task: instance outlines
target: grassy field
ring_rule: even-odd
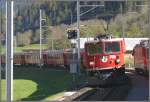
[[[14,96],[14,101],[32,101],[43,100],[45,101],[56,100],[65,94],[63,93],[70,90],[71,90],[73,86],[72,76],[68,71],[62,70],[57,70],[44,68],[44,69],[29,67],[31,68],[20,67],[22,68],[14,68],[14,90],[13,88]],[[4,72],[2,75],[3,80],[2,81],[2,99],[5,100],[5,95],[6,89],[5,91],[6,85],[4,77]],[[79,78],[76,78],[78,83],[79,82],[80,82]]]
[[[32,49],[35,50],[39,50],[40,49],[40,45],[38,44],[33,44],[29,45],[21,47],[14,47],[14,53],[24,52],[22,51],[24,50]],[[46,44],[42,44],[42,49],[48,49],[48,46]],[[2,49],[2,54],[4,54],[6,52],[4,46]]]

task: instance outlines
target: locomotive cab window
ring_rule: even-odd
[[[109,53],[118,52],[120,51],[120,43],[118,42],[109,42],[105,43],[105,53]]]
[[[87,50],[88,54],[92,55],[95,54],[102,54],[103,50],[102,49],[102,44],[91,44],[87,46]]]

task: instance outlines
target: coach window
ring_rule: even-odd
[[[110,43],[105,43],[105,52],[108,53],[119,52],[120,50],[120,43],[118,42],[108,42]]]

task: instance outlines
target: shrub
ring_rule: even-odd
[[[130,57],[125,57],[125,63],[126,67],[130,68],[128,67],[134,67],[134,60],[132,56],[132,58]]]

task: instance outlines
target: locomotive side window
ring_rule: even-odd
[[[110,43],[105,43],[105,51],[106,53],[119,52],[120,50],[120,43],[118,42],[108,42]]]
[[[149,60],[149,49],[147,49],[147,57]]]
[[[90,44],[89,46],[88,44],[87,51],[90,55],[97,54],[102,54],[103,50],[102,52],[102,44]]]

